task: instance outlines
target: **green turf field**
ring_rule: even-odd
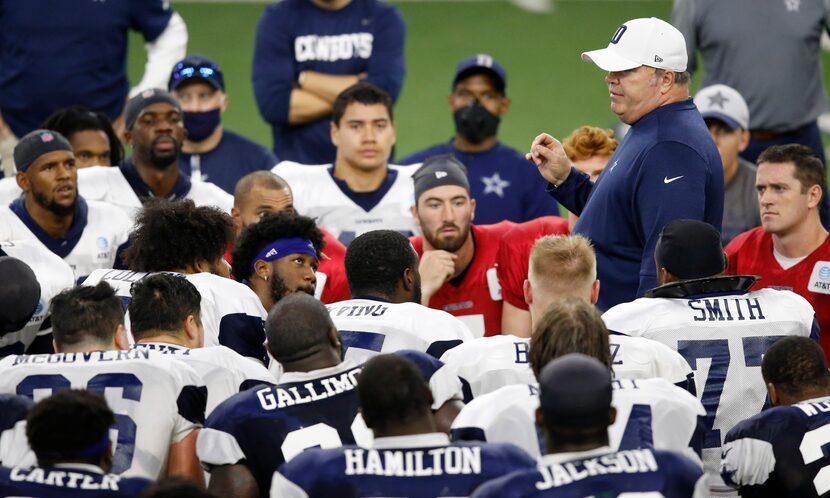
[[[403,13],[408,29],[406,46],[407,74],[402,94],[396,106],[398,157],[431,144],[448,139],[453,133],[452,119],[445,102],[455,65],[461,58],[480,52],[490,53],[505,66],[508,72],[508,95],[514,100],[511,110],[503,120],[499,135],[503,141],[523,151],[538,132],[547,131],[561,137],[580,125],[612,126],[617,120],[609,110],[602,72],[593,65],[580,61],[579,53],[604,46],[617,26],[626,19],[653,16],[669,19],[671,1],[605,0],[558,0],[552,12],[544,14],[526,12],[505,1],[419,1],[395,2]],[[174,7],[186,20],[190,34],[189,53],[203,53],[215,59],[224,70],[231,105],[224,118],[225,126],[270,146],[270,129],[257,112],[250,81],[250,69],[256,25],[265,3],[203,3],[174,1]],[[141,37],[131,37],[130,75],[133,82],[137,81],[143,68],[144,57]],[[829,60],[825,54],[825,81],[830,83]],[[763,76],[764,68],[759,68],[759,76]]]

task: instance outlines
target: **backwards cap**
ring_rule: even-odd
[[[672,221],[664,227],[657,241],[655,251],[655,260],[658,265],[665,268],[670,274],[683,279],[696,279],[716,276],[726,269],[727,261],[723,250],[720,234],[712,225],[701,221],[684,219]]]
[[[138,117],[145,108],[153,104],[161,102],[168,103],[181,112],[181,106],[177,99],[168,92],[162,89],[153,88],[142,91],[127,102],[124,112],[125,118],[125,126],[128,131],[132,129]]]
[[[14,157],[16,170],[22,172],[27,170],[29,166],[41,156],[50,152],[59,151],[73,151],[70,142],[61,134],[55,131],[42,129],[38,129],[26,134],[17,144],[14,149]]]
[[[540,396],[540,405],[546,424],[558,427],[577,428],[590,428],[603,427],[609,425],[609,410],[612,400],[611,374],[609,369],[596,359],[579,353],[571,353],[551,361],[543,368],[539,376]]]
[[[450,154],[428,157],[422,165],[413,175],[415,199],[416,205],[421,195],[426,191],[436,187],[447,185],[455,185],[464,188],[469,194],[470,188],[466,167],[460,161]]]

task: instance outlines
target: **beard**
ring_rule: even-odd
[[[75,212],[77,200],[77,192],[74,201],[69,205],[64,205],[57,203],[53,200],[51,201],[47,200],[44,193],[32,190],[33,198],[38,205],[56,215],[61,217],[70,215]]]
[[[295,292],[304,292],[314,297],[315,286],[311,286],[311,288],[299,288],[295,290],[289,289],[285,282],[281,277],[274,273],[270,282],[270,291],[272,299],[275,304],[284,297]]]
[[[470,228],[470,223],[465,223],[464,229],[453,224],[443,225],[432,234],[424,232],[424,236],[434,249],[443,250],[454,253],[461,248],[469,236]],[[458,231],[458,235],[450,238],[444,238],[439,236],[438,233],[445,228],[454,228]]]
[[[155,148],[155,141],[153,142],[153,146],[148,150],[147,155],[148,162],[156,169],[160,171],[164,171],[173,165],[177,164],[178,157],[181,151],[182,143],[174,138],[172,139],[176,141],[176,146],[173,150],[162,152],[157,152]],[[170,137],[159,137],[162,138],[172,138]]]

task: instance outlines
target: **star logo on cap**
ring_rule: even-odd
[[[724,97],[720,91],[709,97],[709,106],[717,106],[722,109],[725,108],[724,104],[730,100]]]
[[[155,91],[153,89],[149,89],[144,91],[141,93],[142,98],[146,98],[144,99],[151,97],[155,94]]]
[[[55,137],[54,137],[53,133],[45,132],[40,135],[42,142],[47,143],[53,141]]]
[[[436,171],[435,173],[436,179],[440,179],[446,177],[448,174],[444,171]]]
[[[785,5],[788,12],[798,12],[800,7],[801,0],[785,0]]]
[[[495,193],[497,195],[501,198],[505,197],[504,196],[504,189],[510,186],[510,182],[501,179],[499,173],[497,172],[490,177],[481,177],[482,182],[485,184],[485,188],[483,194]]]

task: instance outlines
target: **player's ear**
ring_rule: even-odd
[[[535,422],[538,427],[543,428],[544,428],[544,421],[543,414],[541,408],[542,407],[537,407],[535,411]]]
[[[613,406],[612,405],[609,409],[609,426],[613,425],[615,423],[617,415],[617,411],[615,407]]]
[[[533,301],[532,287],[528,279],[525,279],[523,283],[523,294],[526,304],[531,305]]]
[[[769,400],[771,406],[778,406],[780,399],[776,388],[773,383],[767,383],[767,388]]]
[[[808,207],[815,208],[819,206],[822,195],[823,195],[822,190],[820,185],[814,185],[809,188],[807,192],[808,200]]]
[[[420,229],[422,229],[420,221],[418,216],[417,205],[418,204],[415,204],[410,207],[410,212],[415,223]]]
[[[197,318],[193,315],[188,315],[185,319],[184,323],[184,327],[185,333],[190,343],[199,343],[199,337],[200,333],[199,328],[197,322]]]
[[[128,342],[126,331],[123,324],[119,324],[115,332],[113,339],[117,350],[125,350],[129,349],[129,340]]]
[[[254,274],[258,277],[267,282],[271,274],[271,266],[266,262],[262,260],[257,260],[254,264]]]
[[[112,469],[113,452],[112,449],[112,442],[110,442],[107,451],[102,455],[99,467],[106,473],[110,473]]]
[[[591,304],[595,305],[597,303],[600,289],[600,282],[598,279],[593,282],[592,286],[591,295]]]
[[[334,146],[337,147],[339,146],[339,127],[333,120],[330,124],[330,138]]]
[[[337,327],[331,326],[329,333],[329,341],[333,348],[340,350],[342,347],[342,342],[339,333],[336,328]]]
[[[124,143],[125,143],[132,146],[132,134],[130,130],[125,130],[123,131],[123,135]]]
[[[226,93],[222,93],[220,100],[220,113],[224,113],[228,106],[229,101],[229,97]]]
[[[740,129],[740,137],[739,152],[743,152],[748,147],[750,139],[750,134],[748,130],[744,130]]]
[[[55,353],[60,352],[58,348],[58,346],[55,340],[53,338],[52,342],[52,346],[53,350]]]
[[[471,205],[471,222],[473,222],[475,218],[476,200],[472,198],[471,199],[470,201]]]
[[[411,268],[406,268],[402,276],[402,284],[404,289],[407,293],[411,292],[414,288],[415,284],[415,272],[417,267],[416,265],[415,269]]]
[[[242,225],[241,214],[239,210],[236,206],[233,206],[231,210],[231,215],[235,230],[237,234],[241,233],[242,229]]]
[[[28,192],[30,188],[30,184],[27,173],[24,171],[18,171],[15,176],[17,184],[23,192]]]

